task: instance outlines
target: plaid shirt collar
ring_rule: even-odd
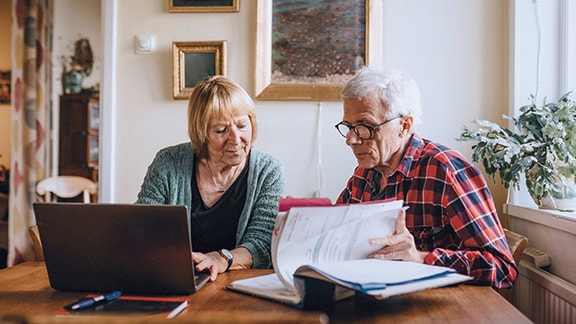
[[[395,172],[401,172],[405,177],[409,177],[412,167],[413,163],[419,159],[419,154],[422,150],[423,142],[422,138],[415,133],[411,137],[410,143],[399,166],[398,167]]]

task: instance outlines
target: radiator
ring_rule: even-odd
[[[524,314],[535,323],[552,324],[572,324],[576,323],[576,286],[545,271],[522,259],[519,266],[519,275],[512,291],[512,303]]]

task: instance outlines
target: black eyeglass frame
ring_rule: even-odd
[[[342,121],[335,125],[334,126],[337,130],[339,134],[346,138],[352,129],[354,131],[355,135],[359,138],[363,140],[369,140],[373,138],[374,133],[373,131],[382,126],[394,120],[401,118],[403,118],[403,116],[398,116],[393,118],[392,118],[374,126],[370,126],[363,124],[358,124],[353,126],[349,125]],[[369,130],[369,137],[367,138],[360,136],[359,132],[356,127],[364,127]],[[341,125],[345,126],[349,129],[346,133],[342,133],[342,132],[339,127]]]

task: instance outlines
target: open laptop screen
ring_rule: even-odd
[[[202,275],[202,283],[196,283],[191,245],[189,217],[185,206],[163,205],[55,203],[54,203],[35,203],[33,207],[43,247],[50,284],[54,289],[66,291],[77,291],[100,292],[119,290],[126,293],[153,294],[189,294],[194,292],[209,279],[207,275]]]

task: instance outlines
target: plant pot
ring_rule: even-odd
[[[82,88],[83,76],[81,72],[73,70],[64,73],[63,77],[64,93],[68,94],[73,93],[77,93],[81,92]]]
[[[576,211],[576,198],[555,198],[550,196],[546,196],[540,200],[539,208],[544,209],[551,209],[563,211],[570,212]]]
[[[544,209],[551,209],[563,211],[576,211],[576,184],[574,176],[569,173],[565,174],[560,172],[556,174],[546,177],[542,175],[544,173],[541,168],[534,167],[526,175],[526,185],[532,198],[539,208]],[[557,163],[548,169],[560,169],[564,166]]]

